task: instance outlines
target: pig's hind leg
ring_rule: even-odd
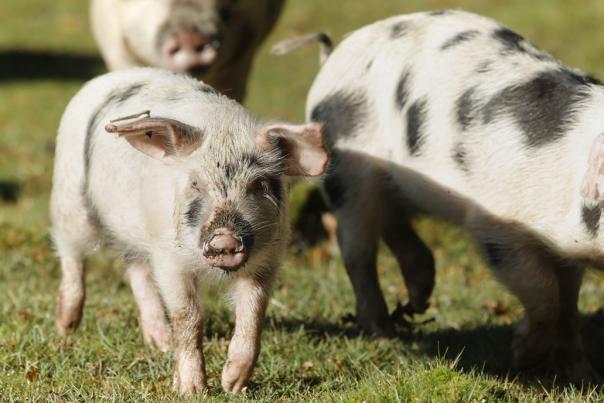
[[[85,297],[85,256],[98,245],[95,228],[90,219],[80,193],[75,191],[71,198],[68,191],[53,189],[51,204],[52,226],[52,236],[61,264],[62,275],[57,300],[57,313],[56,324],[60,335],[66,335],[74,331],[81,321]]]
[[[522,234],[515,230],[483,218],[475,217],[469,226],[494,274],[520,300],[525,310],[525,316],[516,329],[513,342],[513,358],[514,366],[519,369],[531,367],[545,362],[553,352],[557,338],[558,320],[560,313],[560,290],[556,268],[555,259],[545,247],[536,240]]]
[[[577,308],[577,303],[583,271],[553,254],[541,245],[535,245],[532,241],[500,243],[492,239],[482,244],[489,263],[493,266],[496,276],[519,298],[525,309],[525,317],[516,329],[513,345],[514,366],[520,369],[532,366],[546,360],[548,364],[553,364],[556,370],[563,378],[574,382],[597,381],[599,378],[587,360],[582,345],[580,333],[580,320]]]
[[[384,217],[382,235],[384,240],[396,258],[400,267],[407,288],[410,307],[413,313],[423,313],[429,306],[429,299],[434,288],[435,264],[433,256],[430,250],[416,233],[405,217],[400,217],[401,207],[387,208],[393,216]]]
[[[560,289],[560,312],[558,324],[558,336],[555,347],[554,356],[554,363],[558,372],[565,378],[573,382],[600,382],[601,378],[592,368],[584,352],[580,331],[580,319],[577,304],[584,269],[571,264],[558,264],[556,272]]]
[[[126,276],[130,285],[140,313],[140,325],[145,342],[150,346],[165,352],[170,348],[170,332],[164,308],[158,290],[153,282],[151,265],[147,262],[142,260],[136,260],[128,264],[128,268],[126,272]]]
[[[381,217],[382,201],[379,196],[381,181],[376,179],[382,174],[372,169],[369,162],[359,160],[353,155],[349,156],[336,154],[332,169],[326,177],[323,185],[331,208],[337,219],[337,238],[344,264],[355,294],[357,321],[366,333],[381,337],[392,337],[395,333],[393,324],[388,311],[386,303],[379,284],[376,265],[377,261],[378,242],[381,234]]]
[[[60,334],[64,336],[76,329],[80,323],[86,295],[85,274],[85,258],[91,245],[94,241],[93,229],[87,222],[85,215],[78,217],[74,213],[66,217],[54,221],[52,232],[54,243],[61,261],[61,283],[57,300],[57,328]]]

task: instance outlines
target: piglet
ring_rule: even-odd
[[[226,391],[239,392],[249,378],[259,353],[262,324],[272,283],[283,256],[288,237],[288,211],[284,176],[315,176],[323,173],[329,157],[323,146],[321,125],[313,123],[301,125],[261,123],[235,102],[216,92],[212,87],[178,74],[149,68],[139,68],[104,75],[89,82],[71,101],[62,118],[58,134],[51,201],[52,234],[61,263],[63,275],[59,291],[57,326],[61,335],[73,331],[81,320],[85,294],[85,258],[103,241],[120,253],[128,268],[126,272],[141,314],[141,325],[146,341],[165,350],[168,346],[171,326],[176,362],[173,387],[181,395],[204,391],[207,385],[204,366],[201,304],[197,296],[197,280],[225,277],[232,282],[236,323],[222,375],[222,386]]]
[[[98,47],[109,69],[113,71],[138,66],[160,67],[179,72],[186,72],[211,85],[232,98],[242,102],[245,95],[247,81],[256,52],[275,24],[283,8],[285,0],[91,0],[90,7],[91,26]]]
[[[462,11],[445,10],[389,17],[352,32],[329,54],[311,88],[307,100],[307,120],[324,123],[326,143],[332,154],[331,165],[322,184],[338,223],[337,232],[343,259],[357,298],[357,317],[364,330],[381,335],[391,335],[392,325],[376,272],[377,240],[383,239],[398,260],[409,289],[411,306],[416,311],[425,309],[433,285],[434,261],[432,253],[412,228],[411,219],[419,213],[430,214],[463,226],[471,234],[498,279],[514,293],[525,308],[525,318],[517,327],[513,344],[513,362],[520,369],[547,362],[562,375],[576,381],[598,380],[583,351],[579,328],[578,295],[586,265],[604,268],[604,116],[604,87],[597,79],[567,66],[497,21]],[[285,43],[289,45],[303,44],[314,38],[330,48],[321,34]]]

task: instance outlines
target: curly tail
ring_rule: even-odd
[[[275,55],[283,55],[300,48],[318,42],[320,45],[320,49],[319,60],[321,65],[325,62],[333,50],[333,43],[330,37],[325,33],[319,32],[283,40],[272,46],[271,53]]]

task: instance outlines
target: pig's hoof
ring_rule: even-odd
[[[141,326],[145,343],[152,348],[156,348],[163,352],[167,352],[171,348],[170,337],[170,332],[164,320],[157,320],[149,321],[141,320]]]
[[[79,322],[79,320],[74,322],[75,321],[63,320],[62,318],[58,318],[56,322],[57,331],[62,337],[66,337],[71,334],[74,333],[78,326]]]
[[[557,371],[562,378],[566,379],[570,382],[576,384],[601,384],[603,380],[601,376],[596,372],[586,360],[580,361],[582,362],[573,363],[573,365],[565,367],[557,367]]]
[[[198,394],[202,394],[207,393],[208,389],[207,384],[204,377],[201,372],[195,371],[179,373],[179,370],[174,374],[173,385],[173,390],[177,393],[183,396],[186,395]]]
[[[396,331],[393,322],[388,317],[388,320],[384,320],[377,322],[361,322],[359,323],[365,333],[373,337],[378,338],[392,338],[396,337]]]
[[[585,383],[598,384],[602,383],[602,377],[594,370],[582,351],[582,348],[574,348],[575,346],[564,346],[556,351],[554,358],[557,373],[564,379],[565,379],[572,383],[578,384]]]
[[[57,313],[56,326],[59,334],[64,337],[68,335],[73,333],[78,327],[82,317],[82,312],[83,304],[78,304],[70,306],[59,299],[58,311]]]
[[[254,365],[254,360],[248,359],[229,359],[225,364],[222,373],[222,386],[225,391],[237,394],[242,390],[251,376]]]
[[[513,364],[516,369],[521,370],[537,366],[544,363],[551,356],[553,345],[553,331],[532,332],[527,334],[517,331],[512,345],[513,353]]]

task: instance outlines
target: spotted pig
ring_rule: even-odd
[[[376,275],[376,254],[379,238],[383,239],[397,258],[409,287],[411,305],[417,312],[425,309],[433,285],[434,261],[431,252],[414,231],[409,220],[418,212],[433,214],[463,226],[470,232],[498,279],[519,298],[527,314],[516,330],[513,345],[514,364],[520,369],[550,358],[560,373],[574,380],[593,380],[595,375],[583,352],[580,335],[577,299],[585,265],[604,266],[604,231],[601,227],[604,200],[604,88],[596,79],[564,65],[497,21],[461,11],[439,11],[397,16],[371,24],[350,34],[327,58],[313,84],[307,100],[307,120],[324,123],[326,143],[333,156],[323,186],[338,223],[337,233],[341,252],[356,295],[358,321],[366,331],[382,335],[392,334],[392,323]]]

